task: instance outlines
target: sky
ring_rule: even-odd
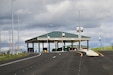
[[[76,31],[76,27],[79,26],[83,27],[84,28],[84,32],[81,34],[83,35],[91,37],[90,46],[91,47],[99,47],[99,36],[101,36],[102,41],[101,41],[103,46],[111,46],[111,45],[113,42],[113,33],[112,35],[113,29],[113,0],[0,0],[0,26],[1,36],[0,45],[2,49],[7,49],[9,46],[9,42],[11,42],[11,35],[12,37],[11,31],[12,11],[12,7],[10,6],[13,6],[14,24],[14,38],[15,46],[17,46],[18,41],[18,30],[20,35],[19,41],[21,49],[26,49],[26,47],[25,40],[38,36],[44,34],[48,32],[57,31],[62,31],[70,33],[78,34]]]

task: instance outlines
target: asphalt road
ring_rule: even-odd
[[[86,55],[82,55],[82,53],[80,52],[72,52],[56,53],[44,53],[40,55],[35,55],[35,57],[32,56],[32,58],[24,60],[10,64],[6,65],[0,64],[4,66],[0,66],[0,75],[113,75],[113,52],[105,52],[105,51],[100,53],[104,54],[104,57],[87,57]]]

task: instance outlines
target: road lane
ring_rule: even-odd
[[[110,59],[112,62],[113,60],[113,51],[101,51],[99,52],[105,55],[105,58]]]
[[[104,60],[99,57],[87,57],[85,58],[84,65],[83,65],[84,67],[82,67],[83,70],[82,71],[84,71],[84,72],[81,72],[81,74],[80,75],[109,75],[106,70],[103,67],[99,61],[99,60],[101,61],[101,60]],[[85,70],[85,71],[84,70]]]
[[[104,60],[105,61],[101,61],[99,60],[104,69],[108,72],[109,75],[113,75],[113,51],[99,51],[104,54],[104,58],[100,58]]]
[[[82,63],[85,65],[82,66],[82,70],[80,75],[113,75],[113,65],[112,67],[113,63],[111,59],[112,58],[113,60],[113,56],[110,58],[108,57],[112,55],[110,52],[107,52],[107,53],[103,51],[101,52],[99,52],[105,56],[103,57],[104,56],[96,57],[85,57],[85,61]]]
[[[43,54],[39,57],[34,58],[24,61],[23,61],[16,63],[4,66],[1,66],[0,69],[0,75],[113,75],[113,66],[112,66],[113,64],[111,59],[112,58],[113,58],[112,54],[106,53],[103,52],[104,56],[105,57],[89,57],[84,54],[86,53],[78,52],[65,52],[61,53],[45,53]],[[108,57],[112,57],[111,58],[110,58]]]
[[[79,60],[78,62],[80,55],[79,54],[71,53],[62,53],[61,55],[57,54],[56,54],[52,57],[50,59],[46,59],[46,62],[48,63],[44,64],[43,63],[40,65],[36,65],[36,67],[31,69],[28,71],[21,73],[23,72],[17,72],[17,75],[19,74],[20,75],[33,75],[31,74],[36,75],[69,75],[71,71],[71,75],[74,75],[78,73],[79,64],[78,66],[79,62]],[[73,69],[74,65],[76,69]],[[57,58],[52,58],[55,56]],[[72,61],[75,60],[77,61]]]
[[[34,66],[35,68],[35,64],[36,66],[38,62],[38,65],[42,65],[42,62],[44,64],[48,63],[44,60],[48,59],[47,60],[51,59],[54,54],[42,54],[40,57],[34,58],[24,61],[23,61],[16,63],[4,66],[1,66],[0,69],[0,74],[3,75],[15,75],[12,73],[15,73],[17,71],[23,70],[23,71],[32,66],[33,67]]]

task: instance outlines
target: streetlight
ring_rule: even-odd
[[[11,5],[12,17],[12,23],[11,21],[12,25],[11,23],[12,31],[12,54],[14,54],[14,39],[13,41],[14,37],[14,17],[13,13],[14,9],[13,8],[13,4],[14,0],[11,0]]]
[[[78,23],[79,25],[76,29],[78,33],[79,31],[79,37],[78,35],[79,41],[79,48],[81,51],[81,32],[83,32],[83,27],[81,27],[80,20],[80,10],[78,10],[79,14],[78,12]]]
[[[80,48],[79,48],[81,51],[81,32],[83,32],[83,27],[77,27],[76,29],[78,33],[79,31],[79,36],[78,36],[80,44],[79,42],[79,45]]]
[[[63,51],[64,47],[63,49],[64,46],[63,41],[64,36],[65,38],[65,34],[66,33],[62,32],[62,53]]]

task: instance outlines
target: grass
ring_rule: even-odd
[[[97,51],[102,51],[100,50],[109,51],[113,51],[113,47],[111,46],[105,46],[107,47],[103,47],[99,48],[101,47],[96,48],[92,48],[92,50]]]
[[[19,54],[12,55],[10,54],[0,55],[0,61],[4,61],[14,59],[18,58],[29,55],[26,53],[21,53]]]

